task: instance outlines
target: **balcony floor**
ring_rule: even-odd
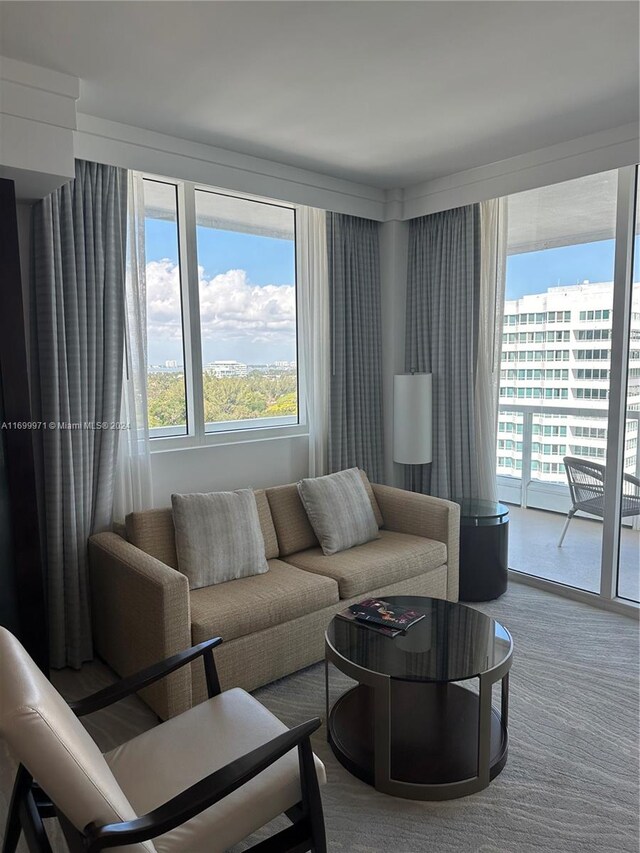
[[[509,505],[510,514],[509,537],[509,566],[513,569],[592,592],[599,591],[600,566],[603,522],[577,516],[572,519],[561,549],[557,545],[566,517],[558,513]],[[619,596],[638,601],[640,590],[640,532],[623,527],[621,534]]]

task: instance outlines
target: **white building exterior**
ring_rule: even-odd
[[[549,288],[546,293],[536,294],[505,302],[499,400],[500,406],[497,447],[497,476],[521,477],[525,447],[525,413],[507,410],[509,403],[530,407],[534,412],[531,428],[531,479],[551,483],[566,483],[563,456],[575,456],[605,464],[613,294],[613,283],[584,284]],[[640,284],[635,284],[633,293],[630,364],[626,411],[640,411]],[[637,471],[638,419],[630,417],[626,427],[624,468],[629,474]]]
[[[218,378],[222,378],[236,376],[247,376],[248,372],[248,368],[247,364],[239,362],[235,360],[217,360],[207,364],[205,370]]]

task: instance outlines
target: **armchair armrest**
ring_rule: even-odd
[[[192,646],[191,636],[189,586],[186,576],[136,547],[115,533],[99,533],[89,539],[89,554],[94,642],[96,652],[120,675],[126,677]],[[172,673],[164,682],[151,684],[143,690],[142,697],[161,718],[165,719],[191,708],[191,673],[187,666]]]
[[[119,681],[93,694],[75,702],[69,703],[76,716],[81,716],[98,711],[148,686],[165,677],[199,657],[203,655],[209,698],[221,692],[212,652],[213,648],[222,643],[222,638],[216,637],[195,646]]]
[[[197,782],[148,814],[131,821],[101,826],[91,823],[85,829],[88,853],[95,853],[106,848],[135,844],[150,840],[179,826],[230,794],[278,760],[295,747],[299,747],[301,763],[314,765],[309,743],[310,735],[320,727],[320,718],[315,718],[286,732]]]
[[[381,510],[384,521],[384,527],[393,531],[421,536],[445,543],[447,547],[447,599],[453,601],[458,599],[459,546],[460,526],[460,506],[450,501],[385,485],[373,484],[372,488]]]

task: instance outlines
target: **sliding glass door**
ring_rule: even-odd
[[[622,409],[610,411],[609,399],[620,401],[623,377],[632,413],[640,407],[640,380],[632,365],[640,351],[640,309],[637,291],[632,312],[628,298],[623,311],[631,331],[629,343],[619,340],[624,323],[614,321],[614,294],[628,286],[616,249],[616,236],[621,223],[619,181],[629,181],[630,170],[616,170],[513,195],[507,199],[507,261],[497,445],[498,494],[501,500],[511,504],[510,567],[522,573],[592,593],[601,593],[603,565],[620,564],[619,591],[612,595],[638,600],[639,525],[625,514],[620,537],[605,536],[607,462],[612,436],[618,434]],[[627,417],[623,466],[626,472],[638,466],[638,419]],[[612,367],[612,353],[618,358],[624,343],[625,371]],[[613,470],[622,490],[622,472]]]
[[[621,486],[621,521],[617,586],[617,594],[620,598],[636,602],[640,602],[640,451],[638,445],[640,434],[640,192],[637,191],[634,233],[634,255],[628,349],[625,381],[626,393],[623,453],[623,480]],[[640,189],[640,176],[637,176],[637,190]]]

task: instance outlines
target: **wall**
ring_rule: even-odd
[[[381,189],[199,143],[78,113],[75,146],[76,157],[225,189],[377,220],[384,219],[385,192]]]
[[[260,441],[242,441],[231,444],[157,452],[152,454],[153,500],[156,507],[170,506],[172,492],[187,492],[226,490],[251,487],[260,488],[294,482],[308,475],[308,444],[306,436],[298,436]]]
[[[16,197],[20,200],[32,200],[43,197],[74,176],[74,131],[76,127],[76,101],[79,96],[79,78],[0,56],[0,147],[2,154],[0,165],[0,176],[15,181]]]
[[[626,165],[640,160],[637,126],[629,125],[403,189],[387,191],[104,120],[74,112],[78,80],[10,60],[3,62],[3,108],[13,114],[2,119],[3,164],[9,151],[16,164],[28,165],[39,182],[40,197],[73,173],[73,156],[136,169],[383,221],[380,238],[383,333],[383,398],[385,445],[385,482],[401,485],[403,469],[392,460],[393,374],[404,371],[404,327],[408,218]],[[299,437],[154,453],[152,461],[155,505],[167,505],[172,491],[270,485],[294,481],[308,473],[306,439]],[[28,274],[29,212],[26,206],[19,211],[25,308],[28,315]],[[30,147],[20,142],[28,126],[34,131]],[[34,185],[22,177],[27,199]],[[57,133],[64,137],[64,145],[56,145]],[[47,145],[40,152],[38,139]],[[16,127],[23,135],[11,136]],[[72,135],[73,151],[68,144]]]

